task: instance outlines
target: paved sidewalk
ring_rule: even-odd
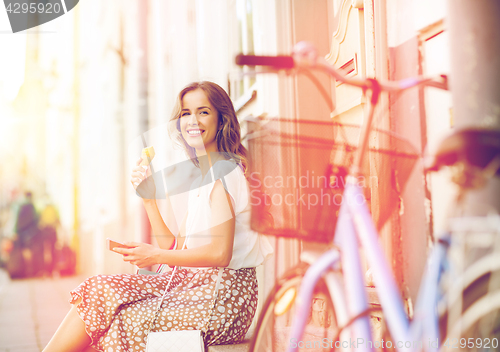
[[[46,278],[11,280],[5,271],[0,270],[0,352],[40,352],[48,342],[70,308],[69,299],[69,291],[74,288],[82,281],[84,277]]]

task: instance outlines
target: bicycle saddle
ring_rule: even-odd
[[[431,161],[426,168],[429,171],[437,171],[444,166],[451,166],[461,161],[477,167],[483,169],[490,164],[493,159],[500,156],[500,130],[496,130],[474,127],[470,127],[455,131],[450,135],[441,141],[437,151]],[[496,176],[500,176],[500,167],[496,171]]]

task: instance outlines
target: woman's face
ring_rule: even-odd
[[[197,156],[204,155],[211,152],[218,152],[217,147],[216,136],[219,126],[218,112],[210,103],[205,93],[202,89],[196,89],[185,94],[182,100],[181,121],[180,120],[181,134],[188,145],[195,148]]]

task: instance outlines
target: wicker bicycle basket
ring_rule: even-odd
[[[248,122],[248,178],[250,187],[251,217],[251,226],[253,230],[267,235],[302,239],[307,241],[330,242],[333,238],[339,208],[343,201],[343,192],[349,167],[352,165],[360,131],[360,126],[319,121],[274,118]],[[406,140],[390,132],[373,129],[370,135],[369,150],[363,163],[363,175],[358,178],[358,183],[363,189],[377,227],[381,228],[391,214],[399,205],[400,195],[416,161],[419,156],[415,148]]]

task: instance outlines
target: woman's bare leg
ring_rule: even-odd
[[[85,325],[81,318],[79,317],[76,309],[76,305],[81,302],[77,302],[70,310],[61,324],[43,351],[44,352],[79,352],[83,350],[88,351],[93,351],[93,349],[88,350],[91,340],[85,330]]]

